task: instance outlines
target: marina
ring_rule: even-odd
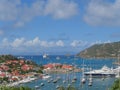
[[[31,59],[39,64],[43,64],[44,65],[50,63],[54,63],[71,64],[73,62],[75,63],[73,64],[80,68],[86,70],[83,72],[78,72],[74,73],[76,72],[60,73],[51,73],[47,74],[49,75],[48,77],[50,78],[42,79],[38,79],[28,83],[23,84],[26,86],[28,86],[32,88],[35,88],[35,86],[39,86],[41,89],[42,90],[47,90],[49,87],[49,90],[55,90],[59,88],[61,86],[67,87],[68,86],[72,86],[79,90],[79,89],[82,90],[97,90],[95,89],[100,90],[105,90],[111,87],[111,86],[116,79],[115,76],[110,77],[108,74],[108,77],[104,77],[104,80],[103,77],[98,77],[94,78],[91,73],[88,78],[87,76],[86,78],[86,75],[82,74],[87,72],[84,72],[89,70],[89,67],[96,69],[94,70],[110,69],[111,71],[111,67],[115,68],[116,66],[113,64],[112,63],[116,60],[112,59],[105,60],[103,59],[99,60],[95,59],[85,59],[87,60],[81,59],[83,58],[79,58],[76,60],[75,61],[73,56],[72,55],[69,59],[67,58],[65,57],[67,56],[61,56],[59,62],[57,59],[56,61],[56,56],[49,56],[49,59],[44,59],[44,61],[41,59],[43,59],[42,56],[32,56],[33,58]],[[25,56],[25,58],[30,58],[30,56]],[[83,60],[84,60],[84,64],[84,68],[83,65]],[[93,72],[91,69],[89,72]],[[82,82],[82,80],[83,78],[84,79],[83,81],[85,82]],[[118,70],[117,67],[116,70]],[[73,78],[75,77],[76,79]],[[43,85],[40,84],[45,84]],[[101,68],[102,66],[102,69]]]
[[[0,90],[120,90],[120,11],[120,0],[0,0]]]

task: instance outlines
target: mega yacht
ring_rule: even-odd
[[[114,69],[114,70],[116,74],[116,78],[120,78],[120,54],[118,54],[118,59],[117,64],[117,68]],[[120,53],[120,50],[117,52]]]
[[[116,76],[114,77],[119,78],[120,78],[120,66],[118,66],[118,67],[114,69],[114,71],[116,74]]]
[[[83,73],[87,76],[92,75],[92,77],[115,77],[116,73],[115,73],[114,69],[110,68],[108,68],[105,64],[101,69],[89,71],[90,72],[87,72]]]

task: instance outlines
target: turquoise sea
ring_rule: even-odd
[[[103,80],[100,78],[94,78],[93,80],[93,84],[92,86],[88,86],[88,81],[83,85],[82,86],[80,82],[82,74],[80,71],[79,73],[75,73],[75,74],[72,73],[68,74],[68,75],[70,79],[67,83],[63,83],[63,80],[66,78],[66,74],[51,74],[52,78],[53,77],[60,75],[58,76],[62,78],[58,81],[58,82],[54,84],[53,82],[49,83],[45,80],[39,79],[29,83],[24,84],[26,85],[33,88],[37,85],[38,86],[40,86],[41,83],[44,83],[44,86],[41,86],[39,90],[57,90],[56,87],[57,85],[66,87],[70,84],[75,87],[78,89],[76,90],[108,90],[115,80],[115,78],[106,78]],[[115,65],[112,63],[116,61],[113,59],[84,59],[72,56],[68,57],[64,56],[61,55],[59,60],[58,60],[55,58],[59,55],[55,56],[57,55],[48,56],[50,57],[47,59],[43,59],[42,56],[35,56],[29,55],[31,56],[23,56],[25,59],[34,61],[35,62],[40,65],[48,64],[49,63],[55,63],[68,64],[75,65],[80,68],[84,67],[83,66],[83,60],[84,62],[85,69],[86,68],[92,67],[92,69],[102,69],[100,68],[104,65],[108,65],[106,66],[111,67],[115,68]],[[74,74],[77,78],[77,82],[73,83],[71,83],[71,80],[73,77]]]

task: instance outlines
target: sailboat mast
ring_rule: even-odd
[[[118,65],[120,65],[120,49],[118,52]]]

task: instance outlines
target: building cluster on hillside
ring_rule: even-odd
[[[32,72],[35,67],[33,64],[30,64],[30,61],[20,60],[7,60],[4,62],[0,63],[0,79],[1,83],[5,81],[5,79],[7,83],[8,82],[17,81],[21,79],[21,80],[31,75],[32,76],[34,76],[35,72]]]
[[[56,63],[51,63],[44,65],[44,70],[47,69],[61,69],[72,70],[74,67],[71,65],[64,64]]]

